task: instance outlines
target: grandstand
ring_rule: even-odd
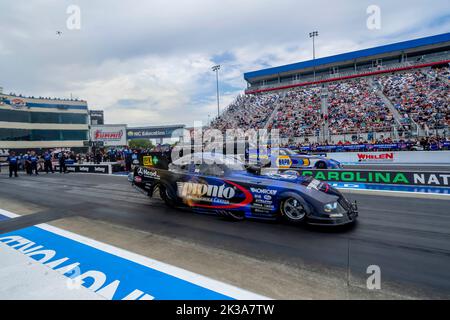
[[[248,85],[245,95],[240,96],[217,118],[212,121],[211,126],[221,130],[236,128],[246,129],[255,128],[279,129],[282,137],[293,141],[334,142],[355,139],[417,137],[433,135],[447,135],[450,122],[449,96],[450,76],[450,33],[392,44],[268,69],[245,73],[244,77]]]

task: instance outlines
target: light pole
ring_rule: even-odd
[[[318,31],[314,31],[309,33],[310,38],[314,39],[313,40],[313,62],[314,64],[315,62],[315,37],[318,37],[319,35]],[[315,82],[316,78],[315,63],[313,69],[314,69],[314,80]]]
[[[217,112],[218,118],[220,113],[219,104],[220,106],[219,99],[219,82],[218,73],[221,67],[220,65],[216,65],[212,67],[212,71],[215,71],[216,73],[216,79],[217,97]]]

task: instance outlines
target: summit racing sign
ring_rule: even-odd
[[[92,125],[91,128],[91,137],[93,141],[100,141],[104,143],[104,146],[123,146],[127,144],[126,135],[126,125]]]
[[[18,98],[14,98],[10,100],[10,106],[16,109],[20,109],[26,107],[26,101],[24,99]]]
[[[330,182],[366,183],[377,184],[404,185],[431,186],[435,186],[450,187],[450,172],[423,172],[401,171],[381,171],[359,170],[304,170],[300,173],[305,176],[311,176],[319,180]]]
[[[184,200],[189,206],[195,207],[215,209],[233,209],[243,207],[249,204],[253,199],[252,194],[245,188],[233,182],[224,180],[221,185],[215,185],[207,183],[187,182],[177,182],[177,190],[178,196]]]
[[[96,130],[94,134],[94,139],[97,140],[104,140],[102,141],[109,140],[120,140],[123,135],[124,134],[122,130],[115,132],[104,132],[101,130]]]

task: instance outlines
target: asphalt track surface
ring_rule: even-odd
[[[319,269],[326,273],[338,272],[341,277],[347,277],[347,285],[364,288],[368,265],[377,265],[381,268],[383,285],[391,287],[402,296],[426,298],[450,298],[450,201],[445,199],[434,199],[368,194],[351,194],[349,199],[358,201],[360,213],[358,223],[352,227],[333,229],[254,221],[230,222],[214,216],[201,215],[167,208],[159,199],[148,199],[131,187],[125,177],[80,174],[28,176],[10,179],[4,174],[0,174],[0,208],[8,207],[9,201],[39,207],[37,212],[7,221],[0,222],[0,234],[40,223],[51,223],[56,220],[74,217],[87,218],[93,224],[100,222],[123,226],[141,232],[145,232],[243,255],[265,262],[281,264],[288,267],[315,270]]]

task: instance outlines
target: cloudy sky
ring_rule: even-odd
[[[416,1],[354,0],[341,1],[265,0],[75,0],[1,0],[0,5],[0,84],[5,91],[38,96],[68,97],[73,96],[87,100],[91,109],[104,109],[107,123],[127,123],[131,125],[185,124],[192,127],[194,120],[205,122],[216,114],[215,76],[211,69],[214,64],[221,64],[221,107],[225,106],[245,89],[243,73],[261,68],[306,60],[312,56],[312,45],[308,35],[309,31],[318,30],[320,35],[316,43],[318,57],[450,31],[450,11],[447,0]],[[366,11],[369,5],[377,5],[381,11],[381,29],[369,30],[366,23],[369,16]],[[80,29],[67,29],[67,20],[74,21],[66,9],[75,4],[80,10]]]

